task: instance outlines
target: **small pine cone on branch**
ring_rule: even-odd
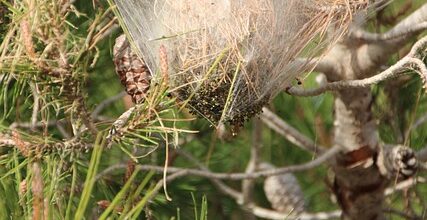
[[[397,177],[405,179],[409,178],[415,175],[418,169],[419,163],[416,156],[414,150],[410,148],[405,146],[399,145],[393,146],[387,145],[383,147],[381,152],[378,157],[377,162],[377,166],[382,174],[393,180]]]
[[[296,178],[292,173],[281,174],[283,175],[274,176],[270,176],[265,179],[264,184],[264,191],[267,198],[271,204],[272,208],[280,212],[288,214],[296,215],[300,214],[305,211],[305,206],[304,195]],[[260,164],[260,169],[263,170],[275,168],[271,164],[265,163]]]
[[[116,39],[113,51],[114,58],[114,62],[116,69],[116,71],[120,78],[121,83],[125,86],[127,93],[131,96],[134,103],[139,104],[144,102],[146,94],[150,86],[151,78],[151,74],[148,68],[143,60],[133,51],[129,42],[124,34]]]

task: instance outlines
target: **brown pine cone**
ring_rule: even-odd
[[[144,61],[133,51],[129,42],[124,34],[117,38],[115,43],[113,52],[114,58],[114,63],[116,67],[116,71],[120,78],[122,85],[124,85],[128,94],[132,97],[133,102],[138,104],[144,102],[146,94],[150,86],[151,78],[151,74]]]
[[[305,211],[305,204],[304,195],[298,182],[295,176],[291,173],[281,174],[283,175],[274,176],[270,176],[265,179],[264,184],[264,191],[267,198],[271,204],[272,208],[278,211],[283,213],[297,215]],[[261,170],[271,169],[275,167],[267,163],[263,163],[259,166]]]

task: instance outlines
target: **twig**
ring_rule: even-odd
[[[307,137],[281,119],[281,118],[276,115],[267,108],[264,107],[262,112],[260,116],[262,121],[269,127],[275,131],[280,134],[292,143],[298,146],[307,151],[314,152],[312,153],[319,152],[321,153],[324,152],[326,148],[315,143]]]
[[[420,150],[416,153],[416,155],[419,161],[423,161],[426,162],[427,160],[427,146],[426,146]]]
[[[157,195],[160,190],[161,189],[162,189],[164,183],[167,183],[172,181],[178,178],[186,175],[185,171],[179,171],[181,172],[177,172],[169,176],[164,179],[159,180],[151,193],[151,194],[147,201],[149,201]]]
[[[427,87],[427,68],[422,60],[424,58],[423,55],[427,46],[427,37],[426,35],[414,44],[409,53],[395,64],[390,67],[384,71],[374,76],[368,78],[357,80],[340,81],[328,83],[324,85],[317,88],[313,89],[306,90],[294,87],[288,88],[287,87],[286,92],[292,95],[301,96],[316,96],[324,93],[328,91],[334,91],[353,88],[363,88],[368,87],[372,85],[400,75],[402,70],[405,68],[410,67],[410,64],[415,65],[417,68],[420,76],[423,81],[424,87]]]
[[[168,173],[185,172],[185,175],[191,175],[209,178],[218,179],[238,180],[247,179],[251,179],[270,176],[284,174],[284,173],[306,171],[314,168],[318,166],[331,159],[337,153],[340,151],[340,147],[337,146],[330,149],[316,159],[306,163],[305,164],[295,165],[279,168],[272,169],[263,171],[259,171],[251,173],[218,173],[208,172],[204,170],[173,167],[168,167]],[[165,168],[161,166],[149,165],[140,165],[135,168],[141,170],[150,170],[158,172],[163,172]],[[119,164],[115,166],[108,168],[97,175],[101,176],[107,173],[117,169],[123,169],[128,166],[125,164]]]
[[[114,31],[118,30],[120,26],[117,24],[116,23],[117,18],[113,18],[112,20],[107,23],[92,39],[91,45],[89,46],[88,50],[90,50],[94,48],[97,44],[99,42],[105,38],[106,37],[111,35]]]
[[[239,204],[241,204],[243,200],[243,195],[239,192],[229,187],[217,179],[210,178],[210,179],[217,187],[220,191],[236,200]],[[202,170],[207,172],[211,172],[208,168],[187,152],[183,150],[177,150],[177,153],[183,156],[196,165]]]
[[[309,58],[311,59],[305,58],[298,58],[293,61],[292,65],[295,66],[296,69],[301,68],[305,66],[308,69],[315,72],[318,72],[326,74],[327,73],[333,72],[334,66],[334,64],[327,61],[328,60],[323,59],[320,57],[316,57],[314,58]]]
[[[34,101],[32,114],[31,119],[31,130],[35,130],[36,128],[37,120],[38,122],[37,117],[39,112],[40,106],[40,95],[38,90],[38,86],[34,83],[31,83],[31,87]]]
[[[384,192],[384,195],[388,196],[396,192],[396,191],[400,191],[414,186],[418,183],[423,182],[425,182],[425,179],[420,177],[414,177],[400,182],[391,187],[387,188]]]
[[[72,137],[72,136],[64,127],[63,123],[60,122],[56,124],[56,126],[60,134],[66,139],[71,139]]]
[[[245,171],[247,173],[252,173],[258,170],[259,161],[260,153],[262,145],[262,129],[263,129],[261,120],[257,119],[253,119],[253,125],[254,127],[252,133],[253,138],[252,139],[251,156]],[[249,203],[253,202],[253,197],[254,179],[244,179],[242,182],[243,203]]]
[[[66,2],[62,5],[61,9],[61,13],[64,13],[65,14],[68,9],[69,11],[69,7],[76,1],[74,0],[70,0]]]
[[[261,218],[279,220],[284,220],[282,219],[291,220],[328,220],[338,218],[340,217],[342,212],[340,211],[325,212],[313,213],[303,213],[296,216],[290,215],[287,213],[281,213],[271,210],[256,206],[249,206],[248,208],[257,216]]]
[[[95,109],[92,113],[91,116],[92,118],[96,118],[104,109],[116,101],[122,98],[127,94],[125,93],[127,92],[123,91],[118,94],[108,98],[101,102]]]
[[[410,130],[414,130],[423,124],[427,122],[427,114],[424,115],[417,119],[411,127]]]
[[[350,33],[350,37],[365,41],[365,42],[369,43],[370,42],[374,42],[383,41],[406,37],[407,35],[420,32],[426,29],[427,29],[427,22],[420,22],[422,23],[415,24],[412,26],[403,28],[396,30],[392,30],[388,32],[380,34],[381,33],[372,33],[361,30],[355,30]]]
[[[38,128],[36,127],[41,127],[48,126],[48,127],[57,125],[58,121],[56,120],[51,120],[46,122],[40,121],[39,121],[34,124],[31,122],[13,122],[9,127],[9,129],[13,129],[12,130],[16,128],[24,128],[28,129],[33,127]]]
[[[272,210],[257,206],[255,203],[242,200],[244,198],[243,194],[231,188],[218,179],[209,178],[209,180],[213,182],[221,192],[235,199],[238,204],[243,205],[244,208],[249,210],[253,214],[258,217],[262,218],[271,219],[285,219],[290,220],[294,219],[303,220],[318,220],[335,218],[340,216],[341,211],[315,213],[303,213],[297,216],[293,216],[288,213],[282,213]],[[182,150],[178,150],[178,153],[197,165],[201,169],[210,172],[210,170],[201,163],[190,154]]]
[[[427,70],[423,62],[417,58],[407,56],[405,57],[389,68],[381,73],[369,78],[359,80],[355,80],[341,81],[328,83],[315,89],[311,89],[307,90],[301,89],[294,87],[287,89],[286,92],[292,95],[299,96],[315,96],[320,95],[328,91],[332,91],[348,89],[355,88],[364,88],[378,83],[394,77],[398,76],[403,68],[407,67],[409,64],[413,64],[418,67],[424,82],[427,76]]]
[[[325,220],[330,219],[337,218],[341,215],[341,211],[324,212],[314,213],[303,213],[297,216],[293,216],[288,213],[282,213],[264,208],[260,207],[253,203],[248,203],[243,205],[243,194],[231,188],[216,178],[207,177],[219,190],[226,195],[236,200],[237,203],[241,205],[255,215],[261,218],[271,219],[302,220]],[[175,173],[167,177],[167,182],[180,177],[192,174],[192,171],[196,171],[200,173],[212,173],[209,169],[201,163],[190,154],[183,150],[177,150],[177,154],[178,153],[199,167],[199,170],[180,169],[171,167],[167,168],[169,172],[175,172]],[[126,169],[127,165],[126,163],[122,163],[111,166],[101,172],[95,177],[95,181],[99,181],[103,176],[109,173],[118,169]],[[162,172],[163,167],[157,166],[140,165],[135,169],[150,170],[154,170],[158,172]],[[159,180],[154,188],[155,192],[150,198],[157,194],[162,187],[163,184],[163,180]]]

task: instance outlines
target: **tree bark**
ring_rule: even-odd
[[[377,161],[384,161],[380,157],[385,155],[381,153],[383,147],[379,139],[376,122],[372,115],[371,106],[373,98],[370,88],[340,90],[334,93],[334,111],[335,115],[334,124],[334,145],[342,147],[342,152],[336,156],[332,167],[335,173],[333,185],[333,190],[343,211],[342,219],[356,220],[360,219],[373,220],[387,219],[383,213],[384,191],[390,181],[390,176],[384,175],[378,167]],[[333,65],[325,74],[329,81],[352,80],[361,79],[375,75],[382,65],[386,63],[392,54],[396,53],[412,36],[416,36],[420,32],[414,32],[401,37],[385,41],[371,42],[365,42],[360,39],[351,38],[351,35],[333,47],[325,57],[324,61]],[[427,21],[427,3],[393,28],[389,33],[397,32],[423,21]]]

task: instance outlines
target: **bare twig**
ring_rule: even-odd
[[[423,161],[426,162],[427,160],[427,146],[426,146],[420,150],[416,153],[416,155],[419,161]]]
[[[163,184],[170,182],[182,176],[184,176],[186,175],[185,171],[179,171],[181,172],[177,172],[167,177],[165,178],[167,179],[163,179],[159,181],[158,181],[156,185],[151,193],[150,197],[147,199],[150,200],[155,197],[162,187],[164,187]]]
[[[412,187],[416,185],[421,182],[425,182],[425,179],[421,177],[414,177],[400,182],[391,187],[387,188],[384,192],[384,195],[388,196],[398,191],[404,190]]]
[[[404,38],[397,38],[388,40],[388,42],[397,42],[403,40],[405,41],[405,38],[410,38],[412,36],[414,36],[420,33],[420,31],[415,31],[416,27],[413,32],[408,32],[408,30],[410,30],[422,23],[427,22],[427,4],[424,4],[411,14],[401,21],[395,26],[390,30],[387,33],[390,35],[394,35],[393,33],[406,33]],[[379,43],[384,43],[384,41],[382,42],[380,41]]]
[[[31,130],[35,130],[36,129],[36,125],[38,120],[38,116],[40,108],[40,97],[39,90],[37,84],[33,83],[31,83],[31,88],[33,96],[34,101],[32,114],[31,119]]]
[[[248,207],[255,215],[261,218],[280,220],[286,219],[287,220],[323,220],[338,219],[341,215],[341,211],[324,212],[314,213],[303,213],[297,216],[293,216],[288,214],[289,213],[281,213],[253,205]]]
[[[261,152],[262,142],[262,122],[258,119],[254,119],[253,124],[253,130],[252,132],[253,138],[251,150],[251,156],[245,171],[247,173],[252,173],[256,171],[259,164],[260,150]],[[242,185],[243,201],[245,203],[251,203],[253,199],[253,192],[254,184],[255,184],[253,179],[246,179],[242,181]]]
[[[414,130],[423,124],[427,122],[427,114],[424,115],[417,119],[411,127],[410,130]]]
[[[424,30],[427,29],[427,22],[422,22],[411,26],[402,28],[394,31],[390,31],[382,34],[376,33],[372,33],[361,30],[355,30],[350,33],[350,37],[365,41],[366,42],[375,42],[388,40],[405,37],[409,34],[411,34],[419,32]]]
[[[92,113],[91,116],[92,118],[96,118],[104,109],[113,103],[122,98],[127,94],[125,93],[127,92],[123,91],[118,94],[108,98],[101,102],[95,109]]]
[[[299,96],[315,96],[323,94],[324,92],[355,88],[365,88],[378,83],[397,76],[401,73],[404,68],[408,68],[411,64],[417,67],[425,84],[426,81],[427,73],[427,69],[424,63],[419,59],[412,56],[414,52],[421,48],[417,46],[425,46],[425,41],[427,37],[425,37],[416,44],[408,55],[400,60],[395,64],[379,74],[368,78],[359,80],[355,80],[341,81],[328,83],[315,89],[305,90],[294,87],[290,88],[286,90],[288,94]]]
[[[231,188],[216,178],[208,175],[203,175],[211,180],[218,189],[226,195],[230,196],[234,199],[246,209],[258,217],[262,218],[271,219],[286,219],[290,220],[294,219],[305,220],[313,220],[332,219],[337,218],[341,215],[341,211],[324,212],[314,213],[303,213],[297,216],[291,215],[288,213],[282,213],[264,208],[258,206],[252,202],[250,203],[243,203],[243,194]],[[395,192],[395,191],[404,189],[412,186],[418,181],[414,181],[414,178],[409,180],[403,181],[391,188],[389,188],[385,191],[385,195],[389,195]],[[191,155],[185,151],[181,150],[176,151],[184,157],[198,166],[201,172],[211,173],[211,171]],[[178,169],[169,167],[169,171],[177,172],[168,177],[168,182],[176,178],[188,175],[192,175],[194,170],[184,169]],[[127,164],[117,164],[103,171],[97,175],[96,180],[98,180],[104,175],[114,170],[119,169],[125,169]],[[162,181],[159,181],[155,187],[156,193],[160,190],[163,183]],[[162,167],[152,166],[152,168],[159,169],[156,171],[161,172]],[[141,165],[138,169],[148,168],[147,166]],[[418,178],[421,182],[423,180]]]
[[[263,122],[269,127],[275,131],[283,136],[292,143],[298,146],[307,151],[314,152],[312,153],[319,152],[321,153],[324,152],[326,148],[315,143],[307,137],[281,119],[281,118],[276,115],[267,108],[264,107],[261,115],[260,116]]]
[[[239,192],[229,187],[220,181],[220,180],[211,178],[210,180],[215,184],[220,191],[236,200],[239,204],[242,204],[243,202],[243,195]],[[177,150],[178,153],[183,156],[190,161],[199,167],[199,169],[203,170],[207,172],[211,172],[208,168],[187,152],[183,150]]]
[[[309,58],[311,59],[303,58],[297,58],[293,63],[293,64],[295,67],[296,68],[300,68],[303,66],[308,67],[306,68],[315,72],[326,73],[332,72],[335,66],[334,64],[320,57],[316,57],[314,58]]]
[[[72,136],[65,128],[63,124],[63,123],[60,122],[56,124],[56,126],[61,135],[66,139],[71,139],[72,137]]]
[[[295,219],[302,220],[315,220],[330,219],[340,217],[341,211],[326,212],[312,213],[303,213],[295,216],[288,213],[282,213],[272,210],[257,206],[253,201],[247,201],[243,200],[244,196],[243,194],[231,188],[218,179],[209,178],[220,191],[229,196],[235,199],[237,203],[241,205],[248,210],[254,215],[261,218],[272,219],[284,219],[291,220]],[[182,150],[179,150],[178,153],[182,155],[192,162],[196,164],[200,169],[210,172],[211,171],[190,154]]]
[[[167,178],[168,182],[176,178],[188,175],[197,175],[206,177],[212,181],[213,183],[220,191],[234,199],[246,209],[258,217],[268,219],[309,220],[315,220],[332,219],[337,218],[341,215],[341,211],[324,212],[314,213],[304,213],[297,215],[291,215],[288,213],[282,213],[261,207],[252,202],[250,203],[243,203],[243,194],[231,188],[218,179],[217,176],[190,154],[183,150],[177,150],[178,153],[199,167],[199,169],[185,169],[169,167],[169,172],[174,173]],[[95,177],[96,181],[106,174],[118,169],[126,169],[127,165],[125,163],[121,164],[117,164],[110,167],[101,172]],[[152,166],[142,165],[137,167],[137,169],[146,170],[154,170],[160,173],[163,171],[163,167],[157,166]],[[150,198],[157,194],[163,185],[163,181],[161,179],[156,185],[154,189],[155,191]],[[328,153],[335,152],[333,150]],[[245,173],[240,174],[245,176]]]
[[[297,172],[309,170],[321,165],[322,164],[331,159],[334,155],[340,151],[340,147],[337,146],[330,149],[316,159],[301,165],[295,165],[279,168],[272,169],[263,171],[259,171],[251,173],[218,173],[208,172],[204,170],[173,167],[168,167],[168,173],[174,173],[183,171],[187,175],[199,176],[208,178],[219,179],[238,180],[247,179],[251,179],[269,176],[278,175],[291,172]],[[148,165],[140,165],[135,168],[141,170],[150,170],[158,172],[164,172],[164,167],[160,166]],[[100,178],[101,176],[106,174],[117,169],[123,169],[127,167],[127,164],[119,164],[115,166],[108,168],[100,173],[98,175],[96,178]]]
[[[13,129],[12,130],[16,128],[24,128],[28,129],[33,127],[38,128],[38,127],[42,127],[46,126],[49,127],[57,125],[58,121],[54,120],[51,120],[46,122],[40,121],[39,121],[34,124],[31,122],[13,122],[9,127],[9,129]]]

